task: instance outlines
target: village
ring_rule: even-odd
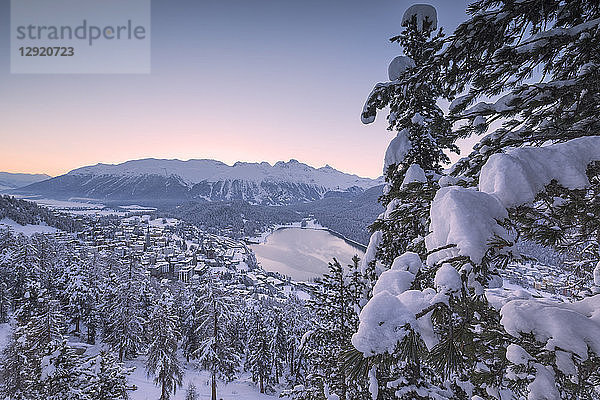
[[[158,218],[154,215],[131,212],[124,216],[107,218],[98,216],[75,216],[83,225],[85,229],[74,233],[59,231],[48,234],[60,242],[70,243],[76,248],[98,253],[111,254],[122,263],[137,263],[148,277],[169,281],[177,281],[188,284],[209,270],[233,293],[242,296],[264,296],[283,299],[294,296],[305,300],[309,298],[313,285],[309,282],[297,282],[277,272],[266,271],[257,262],[253,251],[242,241],[219,235],[204,232],[196,227],[173,218]]]

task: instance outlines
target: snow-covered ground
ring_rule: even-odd
[[[125,362],[126,367],[135,367],[133,372],[129,375],[128,380],[131,385],[135,385],[137,389],[129,393],[131,400],[157,400],[160,396],[160,388],[154,384],[152,377],[148,377],[144,369],[145,356],[140,356],[135,360]],[[272,400],[278,398],[278,395],[273,396],[261,394],[256,387],[251,381],[248,376],[243,376],[232,382],[228,383],[220,382],[218,385],[217,394],[219,399],[228,400]],[[176,394],[171,396],[171,400],[184,400],[187,388],[190,383],[194,384],[202,400],[211,398],[211,394],[209,382],[210,376],[208,372],[197,369],[192,361],[189,365],[183,359],[182,362],[185,367],[185,372],[183,385],[178,389]],[[0,351],[2,351],[8,343],[12,329],[9,323],[0,324]],[[100,345],[90,346],[85,345],[88,347],[85,355],[94,355],[99,351]]]
[[[249,377],[245,376],[227,384],[220,381],[217,390],[217,395],[219,399],[230,400],[272,400],[279,397],[261,394],[256,387],[249,379]],[[135,369],[129,377],[129,382],[137,386],[137,390],[131,392],[130,396],[132,400],[157,400],[160,396],[160,388],[153,383],[152,378],[147,377],[144,367],[144,363],[145,357],[141,356],[137,360],[125,363],[129,367],[135,367]],[[182,387],[178,389],[176,394],[171,397],[172,400],[184,400],[187,387],[191,382],[195,385],[201,399],[211,399],[210,377],[209,372],[196,369],[192,362],[189,364],[185,363],[185,372],[184,381]]]
[[[44,223],[37,225],[28,224],[26,225],[21,225],[9,218],[5,218],[0,221],[0,229],[8,229],[18,234],[23,234],[27,236],[30,236],[36,233],[49,234],[55,233],[59,231],[57,228],[51,227]]]

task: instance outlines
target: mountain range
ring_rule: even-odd
[[[329,166],[315,168],[293,159],[287,162],[280,161],[272,165],[266,162],[258,163],[238,162],[231,166],[217,160],[188,160],[143,159],[129,161],[119,164],[99,164],[75,169],[66,174],[30,184],[12,192],[16,194],[33,194],[62,199],[71,198],[85,198],[116,202],[173,203],[192,200],[205,201],[226,201],[241,200],[252,204],[279,205],[303,203],[321,199],[329,192],[359,193],[369,188],[382,183],[382,178],[376,179],[364,178],[339,171]]]
[[[43,174],[34,174],[14,173],[0,172],[0,191],[5,191],[19,188],[38,182],[46,180],[50,178],[50,176]]]

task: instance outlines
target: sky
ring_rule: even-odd
[[[370,177],[381,176],[384,151],[394,134],[386,130],[385,114],[380,114],[374,124],[364,125],[359,121],[363,103],[375,83],[386,80],[388,63],[402,50],[387,39],[401,32],[401,16],[413,1],[363,0],[214,0],[152,0],[151,74],[11,74],[9,54],[10,40],[10,0],[0,0],[0,171],[59,175],[81,166],[99,163],[115,163],[147,157],[189,159],[213,158],[231,164],[237,161],[259,162],[295,159],[317,167],[327,164],[342,171]],[[465,11],[468,1],[430,1],[438,10],[439,24],[449,33],[466,18]]]

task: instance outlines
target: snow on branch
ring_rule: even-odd
[[[529,52],[545,45],[551,40],[555,40],[560,37],[574,37],[579,35],[585,31],[597,28],[600,23],[600,17],[577,25],[569,28],[564,28],[560,27],[540,32],[533,35],[525,41],[515,46],[515,50],[519,53]]]
[[[401,26],[408,26],[414,16],[416,18],[417,28],[419,31],[423,31],[424,27],[429,30],[437,30],[437,13],[436,8],[432,6],[427,4],[414,4],[407,9],[404,14],[402,18]]]
[[[468,257],[475,263],[480,263],[488,248],[488,242],[496,236],[509,240],[509,233],[497,222],[508,218],[508,213],[496,197],[468,188],[456,186],[450,186],[439,189],[431,205],[430,224],[431,233],[425,238],[426,248],[430,253],[427,259],[428,265],[434,265],[442,261],[460,256]],[[457,247],[448,247],[453,243]]]
[[[431,232],[426,238],[426,247],[430,254],[427,260],[428,264],[433,265],[443,260],[460,256],[466,256],[476,263],[480,263],[489,246],[488,244],[495,236],[510,241],[510,235],[498,222],[508,217],[507,209],[531,202],[552,180],[569,189],[581,189],[589,186],[587,167],[591,162],[600,161],[600,137],[594,136],[574,139],[563,143],[542,147],[528,147],[513,149],[506,152],[492,155],[482,168],[479,179],[479,191],[455,186],[444,187],[437,192],[431,207]],[[453,243],[457,247],[447,247]]]
[[[563,143],[542,147],[528,147],[513,149],[506,152],[492,155],[481,170],[479,182],[479,191],[494,195],[507,209],[533,201],[538,193],[553,180],[568,189],[581,189],[589,186],[589,181],[586,173],[588,165],[594,161],[600,161],[600,137],[594,136],[579,138]]]
[[[547,350],[566,352],[567,355],[559,353],[563,356],[556,358],[556,368],[567,375],[573,373],[573,368],[569,367],[573,364],[572,353],[582,360],[587,360],[589,351],[600,356],[600,295],[596,295],[573,303],[560,303],[536,299],[520,300],[511,300],[501,308],[501,323],[508,334],[518,338],[523,333],[532,333],[536,340],[544,344]]]

